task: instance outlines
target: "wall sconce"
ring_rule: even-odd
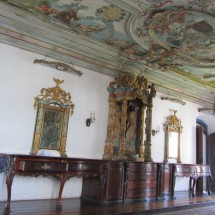
[[[152,131],[152,136],[154,136],[160,132],[160,127],[157,126],[156,131],[154,128]]]
[[[91,124],[92,123],[96,122],[95,121],[95,112],[91,112],[90,117],[91,118],[87,118],[86,121],[86,125],[88,128]]]

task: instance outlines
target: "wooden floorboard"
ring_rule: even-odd
[[[164,208],[169,208],[182,206],[186,206],[196,204],[198,205],[202,203],[215,203],[215,196],[214,192],[210,197],[206,194],[202,195],[199,195],[195,197],[190,196],[188,192],[176,192],[176,198],[173,200],[165,200],[142,202],[129,203],[119,204],[103,205],[103,206],[90,203],[83,203],[78,199],[63,199],[63,206],[61,211],[56,211],[56,200],[39,200],[17,201],[11,201],[11,211],[6,214],[13,215],[72,215],[104,215],[122,214],[138,212],[156,210],[160,210]],[[0,202],[0,214],[4,214],[4,208],[5,202]]]

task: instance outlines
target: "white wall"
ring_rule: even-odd
[[[42,88],[55,87],[53,77],[66,81],[61,86],[63,90],[71,93],[72,101],[75,105],[74,113],[69,121],[66,152],[69,157],[98,158],[102,158],[106,135],[106,131],[108,112],[108,96],[107,87],[112,78],[86,69],[78,68],[84,73],[82,77],[78,77],[73,75],[33,63],[34,59],[42,59],[45,57],[6,45],[0,43],[0,99],[1,97],[0,108],[1,117],[0,126],[0,153],[17,153],[28,154],[32,145],[36,112],[33,107],[34,97],[39,95]],[[202,114],[198,113],[198,105],[188,102],[184,106],[164,100],[159,99],[162,94],[158,93],[154,100],[152,128],[160,127],[160,133],[152,138],[152,157],[155,162],[163,162],[164,156],[164,137],[163,124],[171,113],[169,109],[176,109],[178,118],[180,118],[183,126],[181,138],[181,159],[183,163],[195,163],[196,159],[196,139],[195,130],[197,117],[201,119]],[[53,178],[34,178],[15,176],[12,191],[12,200],[56,198],[58,194],[59,185]],[[66,183],[62,197],[79,197],[81,192],[82,179],[74,178]],[[0,174],[0,183],[1,189],[0,196],[0,200],[6,200],[5,174]],[[188,184],[185,178],[177,179],[176,184],[176,190],[183,190],[188,189]],[[89,116],[91,111],[95,111],[96,117],[96,122],[89,127],[85,125],[86,120]],[[215,118],[209,116],[208,119],[213,126],[215,123]]]
[[[165,135],[163,125],[166,121],[168,116],[173,115],[172,109],[177,110],[176,116],[180,119],[182,124],[183,128],[181,136],[181,159],[183,163],[187,163],[191,164],[196,162],[196,118],[198,114],[198,105],[186,101],[186,105],[183,105],[165,100],[161,100],[160,97],[165,95],[158,92],[156,97],[154,100],[153,108],[152,115],[153,113],[152,120],[152,128],[155,129],[158,125],[160,128],[160,132],[156,135],[152,137],[152,156],[155,162],[163,162],[164,158],[164,145]]]
[[[152,122],[152,127],[154,130],[158,126],[160,126],[160,132],[156,135],[152,137],[152,157],[155,162],[163,162],[164,158],[164,153],[165,135],[163,125],[166,121],[168,116],[174,114],[169,110],[177,110],[176,116],[180,119],[182,124],[183,128],[181,136],[181,159],[182,163],[192,164],[196,164],[196,118],[199,117],[198,105],[184,100],[186,103],[186,105],[183,105],[160,99],[161,96],[167,96],[158,92],[154,100]],[[187,190],[189,185],[188,178],[178,178],[177,176],[176,180],[175,191],[183,190]]]
[[[69,120],[66,150],[68,157],[102,158],[106,136],[106,132],[108,105],[108,96],[107,87],[112,78],[89,70],[75,67],[85,73],[80,77],[63,72],[34,63],[34,59],[44,59],[44,57],[36,54],[12,47],[4,44],[0,44],[0,99],[1,97],[0,108],[1,117],[0,124],[0,153],[16,153],[29,154],[32,144],[36,114],[36,110],[33,109],[34,97],[39,96],[41,88],[55,87],[54,77],[65,81],[60,87],[71,94],[73,103],[75,104],[74,113]],[[56,198],[58,193],[58,183],[52,178],[33,178],[15,176],[13,185],[12,200],[17,199],[35,199]],[[82,179],[73,178],[66,183],[62,197],[73,197],[80,196]],[[0,196],[0,200],[6,200],[6,193],[5,178],[4,174],[0,174],[0,185],[1,189]],[[95,111],[96,121],[90,127],[86,127],[86,120],[90,115],[90,111]],[[45,60],[53,60],[48,58]]]

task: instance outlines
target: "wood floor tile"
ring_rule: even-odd
[[[127,203],[121,204],[102,205],[98,205],[90,203],[82,202],[78,198],[74,199],[63,199],[63,206],[61,211],[56,210],[56,199],[50,200],[40,200],[18,201],[11,201],[11,211],[6,214],[13,215],[72,215],[108,215],[132,213],[137,212],[153,210],[160,210],[163,208],[167,208],[174,207],[191,205],[196,204],[215,202],[215,193],[210,196],[206,194],[193,197],[188,194],[188,192],[176,192],[176,199],[172,200],[164,200],[144,202]],[[0,214],[4,214],[4,208],[5,202],[0,202]]]

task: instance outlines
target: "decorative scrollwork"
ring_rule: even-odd
[[[187,103],[182,100],[182,99],[171,97],[167,96],[169,97],[160,97],[161,100],[166,100],[174,103],[178,103],[184,105]]]
[[[70,108],[71,110],[71,114],[73,113],[74,105],[71,101],[71,96],[69,92],[67,93],[58,86],[64,82],[64,80],[61,80],[53,78],[56,84],[56,86],[51,88],[42,88],[39,95],[36,97],[35,98],[34,106],[35,110],[38,106],[38,103],[41,102],[50,103],[48,102],[54,101],[52,102],[57,102],[66,106]]]
[[[123,59],[129,60],[134,62],[137,61],[136,57],[134,56],[138,54],[138,48],[140,48],[140,45],[138,44],[133,44],[125,48],[120,51],[119,56]]]
[[[143,95],[147,90],[147,79],[143,76],[137,76],[133,74],[129,73],[125,74],[121,76],[118,76],[115,80],[115,82],[111,82],[110,86],[109,87],[110,90],[119,91],[120,89],[129,92],[133,92],[136,96],[139,95]]]
[[[173,110],[173,113],[175,113],[167,118],[167,122],[164,124],[164,128],[166,129],[168,128],[170,130],[177,130],[178,132],[178,129],[181,133],[183,126],[182,128],[181,121],[176,115],[177,110]]]
[[[56,69],[60,71],[65,71],[71,73],[75,75],[82,76],[83,73],[75,69],[74,66],[72,67],[67,64],[61,62],[47,61],[40,59],[42,60],[35,59],[34,61],[35,65],[37,63],[39,64],[48,66]]]

